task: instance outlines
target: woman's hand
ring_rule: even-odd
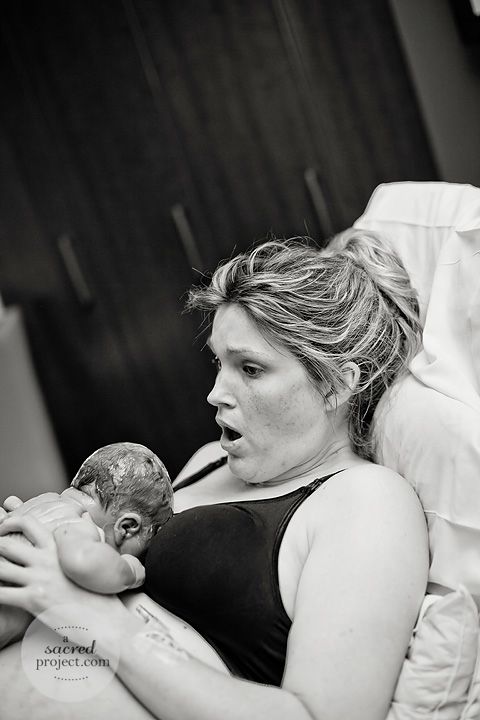
[[[13,586],[0,586],[0,603],[16,606],[36,615],[61,604],[69,604],[88,609],[97,609],[101,612],[112,613],[116,604],[123,608],[117,597],[100,597],[81,588],[66,578],[59,565],[56,544],[51,530],[40,523],[37,518],[27,515],[19,516],[9,516],[0,522],[0,554],[6,560],[0,563],[0,580]],[[14,538],[2,537],[13,532],[22,532],[32,545],[21,542]]]
[[[68,582],[63,582],[61,570],[58,563],[55,540],[52,533],[36,519],[27,515],[6,517],[0,524],[0,553],[6,561],[0,564],[0,580],[15,587],[4,586],[0,587],[0,602],[22,608],[36,615],[47,609],[54,603],[62,602],[64,596],[69,594]],[[15,538],[6,538],[2,536],[21,531],[33,545],[18,542]]]

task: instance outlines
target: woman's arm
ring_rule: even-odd
[[[1,720],[31,720],[36,717],[45,720],[83,720],[90,718],[94,720],[154,720],[154,716],[143,707],[123,684],[115,677],[100,691],[90,698],[76,702],[66,702],[53,699],[32,684],[24,672],[20,642],[0,652]]]
[[[393,473],[369,467],[369,473],[344,474],[345,478],[324,487],[321,516],[310,539],[311,548],[301,576],[288,648],[287,665],[282,689],[247,682],[218,672],[192,657],[173,640],[167,631],[147,626],[116,605],[103,610],[89,601],[90,622],[97,622],[106,646],[121,643],[122,650],[118,675],[130,691],[160,720],[219,720],[228,717],[234,720],[284,718],[290,720],[383,720],[386,715],[426,583],[427,559],[425,522],[418,501],[406,483]],[[28,518],[18,518],[18,522],[37,546],[21,559],[24,566],[10,576],[10,581],[18,582],[20,588],[0,588],[0,602],[11,602],[34,612],[47,601],[58,600],[58,592],[46,597],[46,587],[59,587],[58,572],[45,550],[45,530]],[[70,587],[67,594],[73,603],[75,594]]]
[[[317,495],[316,521],[309,538],[311,548],[301,574],[294,609],[295,617],[289,637],[286,670],[282,685],[304,701],[313,718],[333,720],[383,720],[387,715],[417,616],[425,594],[428,570],[428,545],[426,523],[422,508],[412,488],[395,473],[379,466],[367,465],[350,469],[327,482]]]

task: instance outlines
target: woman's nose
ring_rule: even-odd
[[[235,403],[234,397],[231,390],[226,383],[224,374],[221,369],[217,375],[213,388],[207,396],[207,402],[216,407],[223,405],[233,406]]]

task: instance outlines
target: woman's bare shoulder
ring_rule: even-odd
[[[399,523],[407,522],[411,526],[413,522],[423,527],[424,515],[420,501],[414,489],[401,475],[386,467],[372,463],[364,463],[352,467],[339,473],[327,481],[318,493],[314,493],[313,502],[321,515],[316,514],[316,522],[324,525],[326,518],[336,517],[338,521],[342,516],[347,518],[351,515],[355,516],[357,522],[364,521],[367,525],[377,516],[388,515],[391,519],[396,518]]]
[[[418,502],[416,493],[406,479],[393,470],[384,466],[375,463],[365,462],[351,467],[339,473],[331,480],[324,485],[332,494],[365,495],[376,494],[380,497],[392,494],[399,494]]]
[[[176,482],[200,470],[208,464],[217,460],[225,454],[225,453],[222,449],[219,441],[212,441],[199,448],[187,462],[173,482]]]

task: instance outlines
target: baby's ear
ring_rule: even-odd
[[[140,513],[129,511],[122,514],[115,522],[114,526],[115,538],[118,546],[126,540],[131,538],[139,534],[143,527],[142,519]],[[117,536],[120,541],[119,543],[117,540]]]

